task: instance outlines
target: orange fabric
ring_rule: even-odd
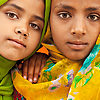
[[[47,49],[43,46],[44,47],[42,47],[36,52],[44,53],[48,55],[49,55],[49,53]]]

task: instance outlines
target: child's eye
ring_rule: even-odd
[[[39,26],[33,23],[30,23],[30,27],[31,27],[36,30],[39,30],[41,28]]]
[[[9,18],[14,19],[18,19],[18,16],[13,12],[7,12],[6,14]]]
[[[71,15],[67,12],[61,12],[57,15],[63,19],[66,19],[71,17]]]
[[[91,20],[96,21],[100,19],[100,15],[96,14],[90,14],[87,18]]]

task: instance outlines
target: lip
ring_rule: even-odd
[[[19,39],[8,39],[13,45],[20,48],[23,47],[25,48],[26,46],[23,41],[22,41]]]
[[[88,44],[87,42],[77,41],[70,41],[72,42],[67,42],[68,46],[72,49],[76,50],[80,50],[85,49]]]

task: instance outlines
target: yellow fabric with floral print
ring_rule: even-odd
[[[99,83],[100,77],[100,35],[99,35],[96,43],[93,49],[89,55],[85,60],[83,64],[82,61],[73,61],[68,59],[64,56],[63,56],[61,52],[57,50],[56,46],[53,44],[53,42],[50,38],[50,30],[48,27],[47,35],[46,39],[49,41],[49,44],[42,44],[50,51],[51,56],[46,63],[46,65],[43,69],[41,73],[41,75],[37,84],[32,84],[27,80],[26,80],[16,71],[13,72],[13,82],[15,87],[18,91],[20,93],[28,100],[99,100],[100,98],[100,81]],[[52,42],[52,44],[50,44],[51,42]],[[49,40],[48,38],[49,36]]]

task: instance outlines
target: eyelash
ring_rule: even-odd
[[[36,30],[40,30],[40,28],[37,24],[31,23],[29,24],[31,28]]]
[[[90,14],[86,17],[89,19],[93,21],[96,21],[100,19],[100,15],[98,14]]]
[[[58,16],[63,19],[67,19],[71,17],[72,17],[70,13],[68,12],[61,12],[57,14],[59,15]]]
[[[7,12],[6,15],[11,19],[19,19],[18,15],[16,13],[12,12]]]
[[[7,12],[6,14],[10,19],[14,20],[15,19],[19,19],[18,15],[16,13],[12,12]],[[37,24],[31,23],[29,24],[31,28],[36,30],[40,30],[40,28]]]
[[[61,12],[57,14],[59,15],[58,16],[63,19],[67,19],[71,17],[72,17],[70,13],[68,12]],[[89,19],[93,21],[96,21],[100,19],[100,15],[98,14],[90,14],[86,17]]]

